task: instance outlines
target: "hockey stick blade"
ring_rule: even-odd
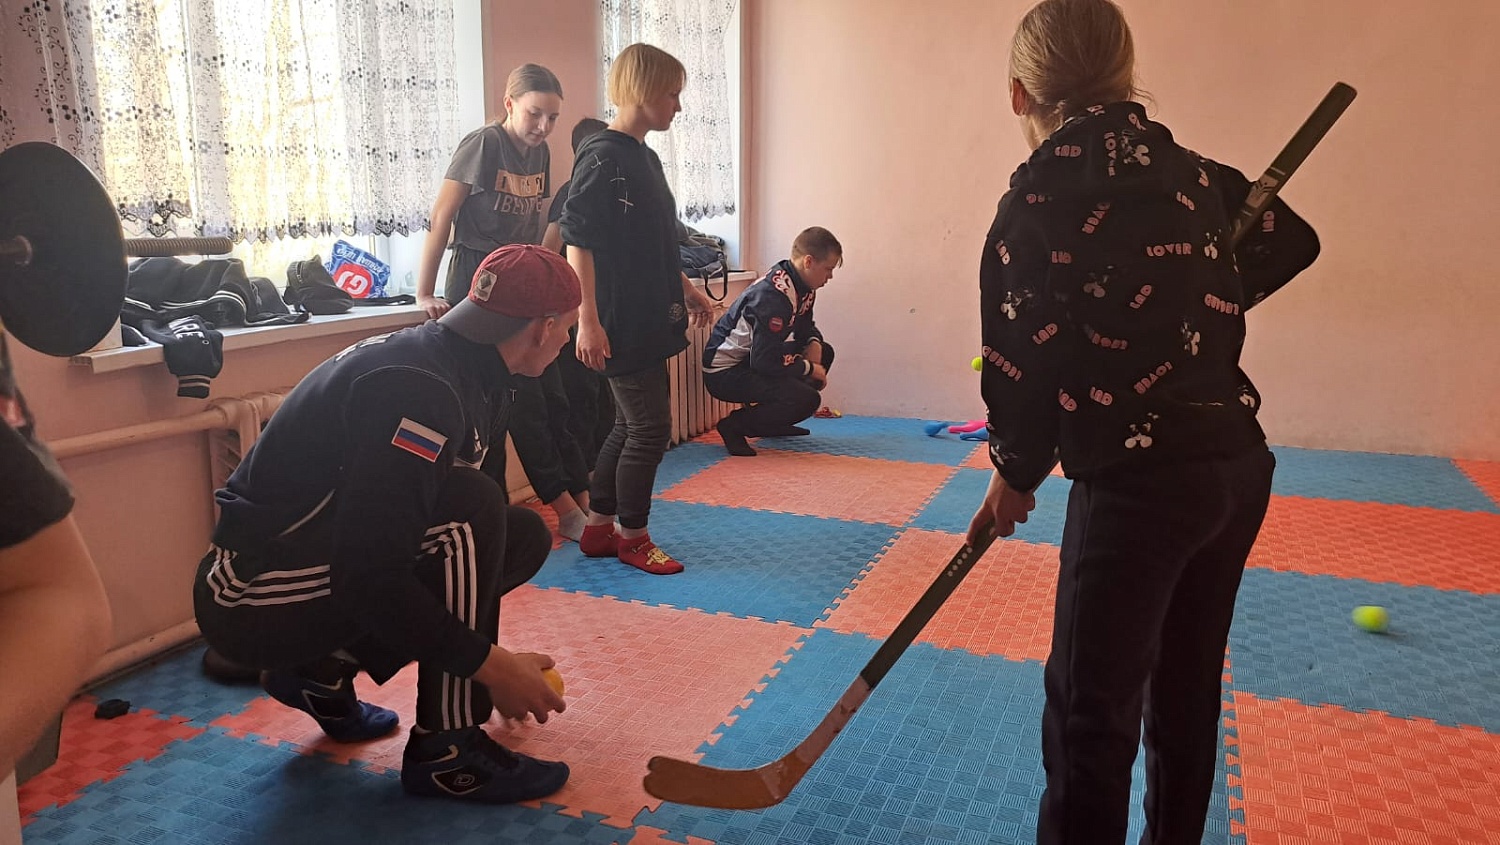
[[[1356,97],[1356,89],[1344,83],[1335,83],[1312,113],[1252,187],[1232,224],[1230,251],[1234,250],[1291,177]]]
[[[661,756],[651,758],[643,785],[648,794],[666,801],[708,808],[748,810],[774,806],[785,799],[853,717],[868,696],[995,540],[994,528],[990,528],[974,546],[964,545],[890,635],[825,717],[804,740],[782,758],[755,769],[723,769]]]

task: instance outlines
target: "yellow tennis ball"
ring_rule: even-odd
[[[554,668],[542,669],[543,676],[548,684],[560,697],[564,695],[565,686],[561,675]]]
[[[1385,632],[1388,626],[1389,618],[1387,610],[1380,606],[1360,606],[1355,608],[1352,614],[1352,620],[1356,626],[1363,630],[1378,633]]]
[[[976,356],[971,363],[972,368],[977,372],[982,371],[983,365],[983,358],[980,356]]]

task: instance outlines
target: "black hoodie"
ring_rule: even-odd
[[[1016,171],[989,233],[981,263],[982,391],[989,413],[991,459],[1011,487],[1028,491],[1041,482],[1057,457],[1069,478],[1087,478],[1135,467],[1231,455],[1265,442],[1256,414],[1261,397],[1239,368],[1246,309],[1283,285],[1315,259],[1320,245],[1313,230],[1278,199],[1233,256],[1226,248],[1233,215],[1250,189],[1244,175],[1178,146],[1166,128],[1148,120],[1140,104],[1124,102],[1091,109],[1065,123]]]
[[[627,375],[671,357],[686,347],[687,314],[684,304],[675,202],[655,152],[632,136],[613,130],[604,130],[591,137],[577,150],[569,194],[559,223],[564,243],[593,251],[595,274],[595,297],[598,315],[612,350],[604,371],[607,376]]]

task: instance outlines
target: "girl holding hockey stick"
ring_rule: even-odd
[[[1058,459],[1072,484],[1063,539],[1042,732],[1047,785],[1040,803],[1039,843],[1120,843],[1126,838],[1132,766],[1144,721],[1147,782],[1145,843],[1199,843],[1215,771],[1224,654],[1241,574],[1268,507],[1274,461],[1256,418],[1260,395],[1239,367],[1247,310],[1311,264],[1320,249],[1314,231],[1278,199],[1237,249],[1230,248],[1231,218],[1251,189],[1242,173],[1185,149],[1136,102],[1132,35],[1120,10],[1111,0],[1043,0],[1024,17],[1013,39],[1009,77],[1010,101],[1033,155],[1016,170],[989,232],[981,262],[982,382],[995,475],[969,530],[971,543],[992,525],[1006,537],[1036,504],[1031,494]]]

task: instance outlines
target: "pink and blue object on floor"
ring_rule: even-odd
[[[943,421],[937,421],[929,422],[924,425],[924,432],[929,436],[936,437],[946,429],[947,433],[960,435],[960,440],[973,441],[988,440],[985,431],[986,424],[984,420],[971,420],[964,423],[950,423]]]

